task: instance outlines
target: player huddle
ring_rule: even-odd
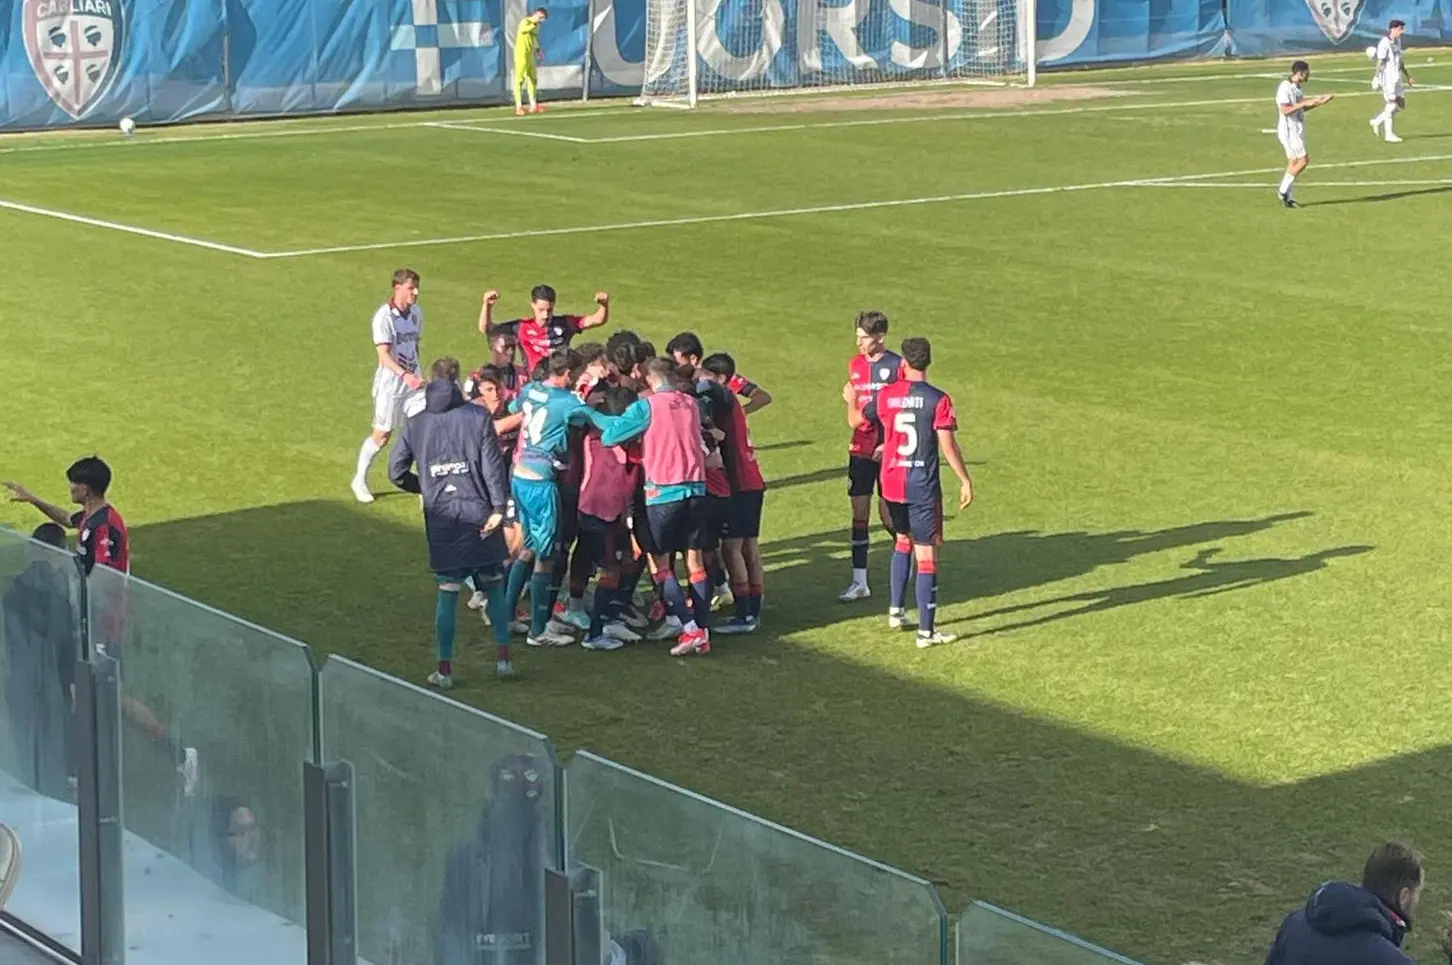
[[[1287,168],[1278,188],[1278,195],[1285,208],[1298,207],[1293,195],[1295,181],[1310,163],[1305,136],[1305,112],[1324,105],[1335,98],[1332,93],[1306,99],[1301,88],[1310,78],[1310,65],[1305,61],[1297,60],[1292,65],[1288,78],[1280,82],[1276,93],[1277,115],[1277,134],[1287,157]],[[1405,109],[1405,87],[1415,85],[1405,66],[1401,38],[1405,29],[1404,20],[1392,19],[1387,32],[1374,47],[1367,48],[1367,56],[1375,64],[1371,87],[1382,94],[1384,108],[1368,121],[1372,132],[1389,143],[1400,143],[1402,139],[1394,133],[1394,116]]]
[[[368,465],[397,428],[403,432],[390,457],[390,477],[401,489],[421,493],[432,568],[439,588],[436,616],[437,667],[428,680],[440,688],[450,687],[457,598],[468,587],[499,645],[497,674],[510,676],[509,638],[521,633],[530,647],[566,646],[581,632],[585,649],[610,651],[643,638],[673,642],[669,653],[677,657],[710,653],[714,606],[730,604],[735,612],[714,627],[715,634],[750,634],[760,627],[764,578],[759,538],[765,488],[746,418],[771,402],[770,394],[738,373],[731,354],[709,354],[691,331],[674,335],[661,351],[632,331],[616,331],[605,341],[573,345],[576,336],[609,321],[610,296],[599,292],[591,315],[558,314],[554,289],[541,285],[531,291],[531,315],[505,322],[493,319],[499,292],[486,291],[478,325],[488,344],[488,359],[464,377],[455,359],[437,359],[422,379],[418,351],[422,322],[416,273],[404,268],[394,274],[394,296],[375,314],[372,331],[380,365],[374,382],[374,431],[363,445],[352,489],[360,502],[373,500],[366,483]],[[955,435],[952,400],[925,380],[932,350],[925,339],[905,339],[902,357],[885,350],[886,317],[871,311],[858,316],[858,351],[844,395],[853,435],[849,471],[853,510],[853,580],[842,601],[866,598],[867,519],[874,489],[880,494],[879,515],[895,536],[889,625],[908,628],[905,595],[916,566],[919,647],[953,639],[935,629],[937,546],[941,541],[940,452],[961,481],[960,506],[973,497]]]

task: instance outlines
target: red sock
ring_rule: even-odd
[[[438,672],[444,676],[451,676],[451,661],[447,660],[442,660],[438,662]]]

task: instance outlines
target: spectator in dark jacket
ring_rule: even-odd
[[[1400,948],[1416,911],[1425,879],[1420,856],[1402,844],[1386,843],[1376,849],[1366,863],[1360,887],[1347,882],[1326,882],[1312,893],[1304,907],[1291,913],[1284,921],[1266,959],[1266,965],[1411,965],[1412,961]],[[1452,937],[1446,928],[1441,934],[1443,950],[1452,958]]]
[[[427,384],[425,410],[410,420],[390,459],[390,479],[403,490],[421,494],[430,562],[438,587],[436,614],[437,669],[427,679],[442,690],[450,688],[458,595],[466,579],[472,578],[476,587],[489,590],[491,610],[503,599],[500,574],[508,552],[499,529],[509,496],[508,469],[489,414],[479,407],[464,404],[457,381],[440,377]],[[502,620],[506,633],[500,644],[497,671],[500,676],[512,675],[508,650],[508,619]],[[444,359],[434,363],[437,370],[453,360]]]
[[[439,956],[442,965],[532,965],[538,961],[543,944],[544,874],[547,864],[552,814],[546,792],[551,775],[548,763],[529,755],[509,755],[493,763],[489,801],[484,804],[473,838],[453,851],[447,861],[440,905]]]
[[[38,558],[12,579],[0,596],[0,624],[5,668],[3,696],[20,779],[32,790],[55,799],[70,797],[70,778],[73,774],[69,740],[73,704],[75,664],[78,658],[79,625],[70,583],[77,575],[69,552],[65,552],[66,534],[57,523],[45,523],[34,531],[33,539],[61,550]]]

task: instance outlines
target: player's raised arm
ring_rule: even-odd
[[[493,289],[483,292],[481,310],[478,321],[478,331],[487,337],[492,324],[492,316],[493,308],[500,298],[500,293]]]
[[[773,397],[769,392],[759,385],[745,378],[738,373],[732,376],[727,386],[734,392],[747,400],[746,404],[742,407],[744,414],[749,415],[762,409],[771,404]]]
[[[601,291],[596,293],[594,297],[598,307],[596,311],[579,319],[578,328],[584,330],[605,325],[609,318],[609,307],[610,297],[609,293]]]
[[[26,488],[15,482],[7,481],[3,485],[10,492],[12,501],[31,505],[54,522],[66,528],[74,528],[74,523],[70,513],[58,506],[49,503],[37,497]]]

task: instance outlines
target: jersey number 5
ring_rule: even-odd
[[[531,403],[527,402],[520,408],[523,416],[522,427],[526,443],[531,446],[538,445],[541,440],[545,421],[547,416],[547,408],[535,408]]]
[[[894,416],[893,427],[895,432],[903,438],[896,451],[900,456],[911,456],[917,452],[919,444],[919,438],[915,420],[915,413],[905,412],[899,412]]]

